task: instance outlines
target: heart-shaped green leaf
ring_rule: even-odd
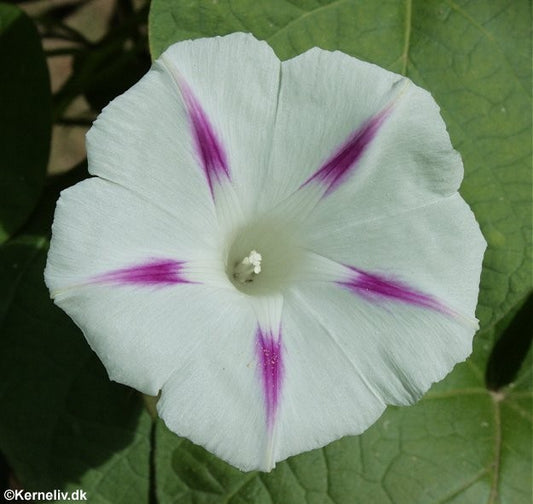
[[[530,476],[531,408],[530,375],[525,370],[514,386],[499,393],[488,392],[484,382],[487,353],[498,330],[495,325],[531,289],[531,199],[530,195],[531,125],[531,80],[530,3],[410,0],[387,3],[355,0],[301,1],[201,0],[193,4],[168,0],[153,0],[150,18],[150,41],[153,58],[177,40],[245,31],[269,42],[281,59],[288,59],[314,46],[341,51],[409,76],[414,82],[429,90],[439,103],[455,147],[462,153],[466,176],[461,191],[473,209],[489,244],[483,271],[478,315],[485,330],[476,340],[476,351],[469,362],[459,365],[445,381],[435,386],[416,407],[389,409],[379,422],[359,438],[345,438],[320,450],[289,459],[270,474],[243,475],[188,442],[177,438],[159,424],[156,448],[157,486],[161,502],[295,502],[373,503],[452,502],[528,502],[531,498]]]

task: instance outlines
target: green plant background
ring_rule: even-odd
[[[34,23],[15,6],[0,3],[0,63],[4,73],[0,81],[0,153],[0,449],[18,486],[31,490],[83,488],[93,503],[363,503],[477,503],[527,504],[533,500],[531,475],[532,381],[530,342],[532,333],[531,197],[531,3],[527,0],[388,0],[266,0],[152,0],[148,22],[149,48],[154,58],[174,41],[246,30],[269,42],[281,59],[287,59],[315,46],[342,51],[410,77],[414,82],[431,91],[441,109],[453,143],[463,156],[466,177],[460,191],[473,209],[487,240],[477,315],[481,323],[472,356],[428,392],[420,403],[410,408],[389,408],[379,421],[361,436],[349,437],[280,463],[272,473],[241,473],[191,443],[175,436],[149,414],[153,401],[108,380],[105,371],[69,318],[52,305],[42,279],[53,211],[60,190],[87,176],[84,162],[62,176],[45,176],[52,120],[57,121],[73,97],[83,93],[96,111],[146,71],[140,56],[147,43],[138,30],[148,9],[132,9],[127,20],[97,43],[87,44],[76,52],[75,75],[51,97],[44,55]]]

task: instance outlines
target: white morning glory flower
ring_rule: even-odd
[[[477,323],[474,315],[485,243],[472,212],[457,191],[463,176],[462,161],[452,145],[432,96],[403,77],[344,54],[315,49],[281,63],[268,45],[247,34],[180,42],[170,47],[137,84],[106,107],[86,136],[91,178],[63,192],[58,202],[46,272],[46,282],[56,303],[74,319],[113,379],[152,396],[161,393],[157,409],[169,428],[244,470],[269,470],[288,456],[324,445],[342,436],[361,433],[381,415],[387,404],[409,405],[469,355]]]

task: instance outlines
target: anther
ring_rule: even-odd
[[[233,278],[242,283],[248,283],[253,281],[255,277],[261,272],[261,267],[262,255],[255,250],[252,250],[240,263],[236,263],[234,269]]]

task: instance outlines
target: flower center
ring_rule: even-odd
[[[233,273],[233,278],[241,283],[248,283],[253,281],[255,277],[261,272],[261,266],[262,256],[256,250],[252,250],[241,262],[236,263]]]
[[[301,254],[300,240],[297,231],[294,226],[277,218],[263,217],[248,224],[227,236],[225,261],[226,273],[229,279],[238,290],[250,295],[262,295],[284,290],[293,280],[300,270]]]

